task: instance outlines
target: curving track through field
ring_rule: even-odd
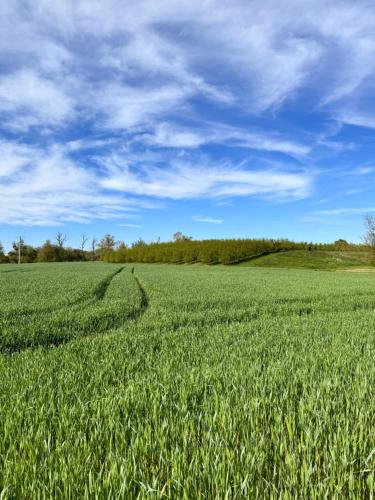
[[[148,306],[148,297],[139,279],[124,266],[122,266],[101,280],[94,289],[90,297],[80,297],[73,301],[66,307],[50,305],[42,307],[37,312],[27,311],[8,323],[4,320],[0,333],[0,354],[13,354],[28,349],[56,347],[75,338],[105,333],[114,329],[119,328],[128,320],[135,320],[142,316]]]

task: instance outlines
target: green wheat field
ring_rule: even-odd
[[[158,498],[219,499],[244,498],[373,498],[375,486],[375,274],[246,267],[88,263],[0,266],[0,499]]]

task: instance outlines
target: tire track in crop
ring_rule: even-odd
[[[104,336],[109,333],[115,334],[117,330],[121,329],[125,325],[130,321],[138,322],[142,318],[149,306],[149,301],[148,296],[143,286],[138,277],[134,276],[134,268],[132,268],[131,273],[137,285],[140,296],[140,303],[139,307],[129,314],[127,316],[119,325],[114,326],[102,331],[98,331],[94,334],[82,336],[80,338],[90,342],[95,342],[95,339],[100,336],[100,337]],[[112,276],[108,283],[106,288],[108,288],[110,284],[114,277],[122,271],[126,267],[124,266]],[[54,346],[49,347],[53,348],[59,347],[61,344]],[[105,295],[104,292],[103,299]]]
[[[134,267],[131,272],[137,285],[140,295],[140,306],[126,319],[137,319],[142,316],[145,312],[149,305],[149,300],[146,292],[138,277],[134,275]],[[114,273],[101,282],[96,289],[94,293],[95,297],[97,297],[97,300],[103,300],[108,289],[113,279],[125,269],[125,265],[118,270]]]
[[[101,300],[103,300],[107,291],[107,290],[115,276],[121,273],[125,267],[126,266],[122,266],[122,267],[102,280],[97,286],[94,290],[93,294],[96,300],[96,301]]]
[[[79,305],[82,307],[86,306],[91,305],[99,300],[103,300],[104,297],[111,282],[117,274],[119,274],[125,267],[124,265],[115,272],[107,276],[101,281],[99,283],[89,295],[84,296],[80,297],[73,301],[69,302],[69,304],[61,304],[54,306],[48,306],[48,308],[39,308],[37,313],[33,310],[26,310],[17,313],[19,317],[25,320],[35,315],[35,314],[50,313],[61,311],[68,307],[71,308],[77,307]],[[11,270],[1,271],[2,273],[15,272],[33,272],[29,270],[17,269],[15,270]]]
[[[139,294],[139,304],[131,311],[124,315],[113,319],[113,323],[103,328],[99,326],[99,328],[91,333],[86,332],[71,338],[62,336],[49,343],[44,343],[42,339],[39,343],[8,347],[4,349],[0,346],[0,355],[13,355],[18,354],[27,349],[35,350],[42,347],[49,349],[57,348],[74,340],[80,338],[84,338],[93,340],[96,336],[101,336],[119,329],[123,327],[128,321],[137,321],[143,316],[149,305],[148,297],[146,292],[138,277],[134,276],[134,267],[132,270],[133,278],[137,286]],[[124,270],[126,266],[123,266],[108,276],[98,284],[94,291],[91,299],[80,304],[75,304],[75,308],[85,305],[91,307],[101,303],[105,299],[108,289],[114,278]]]
[[[137,285],[139,291],[140,297],[140,306],[127,316],[127,317],[123,322],[123,324],[130,320],[138,320],[146,311],[149,305],[149,300],[146,292],[138,277],[134,273],[134,268],[132,268],[131,273]],[[100,283],[96,290],[95,295],[99,300],[103,300],[108,289],[113,279],[125,269],[125,266],[123,266],[113,274],[108,277]],[[118,328],[122,327],[120,325]]]
[[[146,311],[149,306],[149,300],[146,292],[138,277],[134,276],[134,278],[137,284],[140,294],[141,299],[139,308],[136,312],[135,317],[132,319],[139,319]]]

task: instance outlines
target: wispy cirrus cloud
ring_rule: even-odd
[[[228,162],[217,165],[202,157],[181,160],[178,156],[168,158],[167,169],[162,161],[164,157],[157,157],[157,162],[141,160],[137,163],[138,156],[125,153],[121,155],[109,153],[105,158],[101,155],[78,160],[73,156],[82,147],[95,147],[95,144],[51,144],[48,149],[10,141],[1,141],[0,146],[0,222],[8,224],[41,225],[54,225],[69,222],[87,223],[94,219],[117,219],[137,213],[143,209],[162,208],[162,200],[175,200],[203,198],[217,199],[236,196],[275,196],[280,198],[297,199],[306,196],[311,186],[312,179],[309,174],[302,172],[281,172],[274,169],[258,170]],[[131,166],[127,162],[129,157],[132,161]]]
[[[324,224],[331,225],[344,226],[347,220],[351,218],[357,219],[361,218],[363,220],[366,214],[370,214],[375,212],[375,207],[340,207],[324,210],[318,210],[302,216],[300,219],[302,222],[310,224]]]
[[[241,148],[265,151],[275,151],[291,155],[301,156],[306,155],[310,152],[312,146],[299,143],[272,132],[262,133],[254,131],[247,131],[239,128],[212,123],[198,127],[182,127],[178,125],[169,123],[161,123],[156,125],[153,133],[144,135],[143,138],[147,143],[157,146],[175,148],[198,148],[201,146],[209,144],[218,144],[237,148]]]
[[[356,2],[342,1],[329,5],[322,0],[306,1],[303,12],[292,2],[286,7],[273,0],[264,5],[260,0],[250,3],[240,0],[225,4],[216,1],[180,3],[177,7],[171,0],[159,2],[157,10],[149,0],[139,2],[115,0],[100,2],[96,0],[66,0],[63,5],[39,1],[33,3],[5,0],[2,4],[0,39],[2,69],[2,104],[19,115],[23,97],[25,117],[35,114],[51,122],[70,121],[92,114],[107,126],[126,128],[137,122],[147,122],[160,113],[164,115],[179,110],[182,103],[192,106],[192,111],[199,114],[196,104],[190,101],[199,97],[225,107],[232,106],[252,114],[279,108],[287,100],[295,100],[303,89],[314,89],[317,104],[328,107],[339,101],[343,110],[341,99],[351,96],[351,106],[371,88],[375,65],[373,58],[375,17],[367,1]],[[56,105],[54,114],[49,107],[53,101]],[[17,40],[13,36],[13,26],[17,27]],[[71,113],[72,107],[79,112],[74,117]],[[319,14],[324,7],[324,20]]]
[[[355,3],[344,0],[327,5],[323,0],[306,1],[303,10],[294,2],[289,3],[236,0],[224,3],[217,0],[181,2],[140,0],[66,0],[62,2],[3,0],[0,7],[0,221],[9,223],[48,224],[121,217],[125,213],[161,206],[162,201],[204,198],[209,200],[252,196],[293,201],[310,196],[317,176],[315,164],[327,150],[332,156],[347,153],[361,147],[351,141],[336,138],[344,124],[374,128],[372,91],[375,81],[374,38],[375,16],[371,4],[364,0]],[[272,164],[262,160],[273,157]]]
[[[73,155],[78,149],[70,144],[54,144],[45,148],[9,141],[1,141],[0,146],[0,222],[10,224],[41,225],[54,225],[69,222],[87,223],[94,219],[120,219],[148,208],[161,208],[160,203],[152,200],[172,200],[193,199],[201,197],[218,198],[237,196],[272,196],[292,198],[305,197],[310,188],[312,179],[307,173],[278,172],[274,170],[254,170],[229,163],[218,165],[211,164],[203,156],[198,164],[176,158],[167,157],[168,169],[160,161],[162,157],[158,156],[158,164],[146,162],[136,163],[137,155],[132,158],[133,164],[127,165],[128,154],[122,156],[110,154],[105,158],[92,156],[90,162],[77,160]],[[94,144],[81,144],[76,147],[94,147]]]
[[[364,214],[371,212],[375,212],[375,208],[373,207],[340,207],[342,208],[337,208],[325,210],[322,210],[314,212],[316,215],[323,216],[340,216]]]
[[[47,149],[22,144],[3,141],[0,145],[0,224],[45,225],[58,225],[70,222],[87,223],[94,219],[114,219],[123,218],[134,213],[141,208],[153,208],[157,205],[142,199],[137,200],[117,194],[109,193],[99,189],[99,183],[98,172],[76,162],[69,156],[67,148],[63,145],[54,145]]]
[[[312,183],[312,176],[304,172],[285,172],[274,169],[258,169],[235,165],[229,162],[223,162],[219,165],[205,161],[204,157],[189,161],[176,158],[169,161],[167,170],[163,165],[151,164],[140,164],[135,167],[128,164],[125,157],[117,156],[111,156],[102,161],[102,165],[106,173],[101,182],[103,188],[151,197],[171,199],[175,200],[204,197],[216,198],[223,197],[261,195],[270,195],[279,197],[300,198],[307,196]]]
[[[123,227],[134,228],[142,228],[143,226],[138,224],[126,223],[121,223],[116,225],[119,227]]]
[[[222,224],[224,221],[222,219],[218,219],[210,217],[200,216],[201,215],[197,215],[192,217],[192,220],[198,222],[213,224]]]
[[[52,126],[59,126],[66,125],[73,118],[74,106],[74,100],[66,93],[61,88],[61,82],[59,83],[39,75],[31,69],[24,69],[12,73],[0,76],[0,113],[2,113],[7,128],[17,131],[23,131],[33,127],[41,127],[46,128]]]

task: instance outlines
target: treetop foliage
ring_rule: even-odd
[[[365,250],[366,248],[360,245],[355,245],[341,242],[330,244],[317,244],[305,242],[293,242],[286,239],[229,239],[195,240],[185,237],[180,237],[176,239],[174,234],[174,241],[162,243],[137,243],[129,247],[123,246],[105,253],[102,258],[108,262],[182,263],[235,264],[250,259],[256,256],[274,252],[293,250],[343,250]]]
[[[90,249],[85,251],[84,246],[88,241],[88,236],[81,237],[80,249],[63,246],[68,237],[59,233],[55,244],[48,240],[40,247],[35,248],[21,240],[21,263],[102,260],[108,262],[182,263],[235,264],[263,254],[292,250],[324,250],[369,251],[371,247],[370,243],[360,245],[348,243],[346,240],[340,239],[331,244],[321,244],[305,242],[295,242],[285,239],[223,239],[195,240],[178,231],[173,236],[173,241],[165,242],[158,241],[147,243],[141,238],[127,246],[125,242],[117,242],[114,236],[107,233],[99,242],[95,237],[90,240]],[[6,255],[0,243],[0,263],[9,262],[15,264],[18,260],[18,241],[13,243],[13,249]]]

